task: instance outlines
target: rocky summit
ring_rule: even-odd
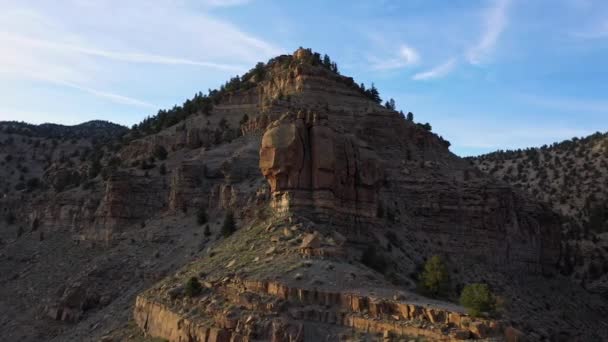
[[[0,155],[4,187],[0,211],[6,217],[0,225],[0,335],[6,341],[228,341],[600,341],[608,339],[608,298],[588,289],[562,272],[566,226],[570,224],[552,205],[486,173],[450,152],[448,141],[379,101],[378,93],[337,72],[337,65],[302,47],[291,54],[274,58],[206,95],[199,94],[172,110],[162,111],[130,129],[108,129],[104,135],[55,133],[13,122],[0,132]]]

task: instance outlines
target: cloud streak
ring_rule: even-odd
[[[247,4],[251,2],[251,0],[204,0],[202,3],[207,6],[212,7],[230,7],[239,6]]]
[[[420,56],[418,51],[412,47],[402,43],[395,57],[390,58],[382,60],[377,58],[372,58],[372,68],[376,70],[389,70],[402,68],[413,65],[417,64],[420,60]]]
[[[498,40],[508,25],[508,11],[511,0],[495,0],[494,4],[484,12],[484,30],[478,42],[467,51],[466,56],[469,63],[476,65],[484,62],[492,52],[495,47]]]
[[[111,92],[103,91],[72,83],[63,81],[59,81],[55,80],[54,83],[85,92],[100,98],[108,100],[115,103],[146,108],[157,109],[158,107],[150,103],[133,98],[117,94]]]
[[[114,92],[113,88],[129,89],[129,82],[137,82],[142,72],[147,72],[150,81],[161,83],[170,71],[149,68],[145,65],[185,66],[205,69],[206,74],[221,75],[220,71],[232,75],[243,72],[253,63],[279,54],[281,49],[270,43],[238,28],[229,22],[213,17],[203,9],[236,6],[246,4],[250,0],[207,0],[196,3],[184,0],[166,0],[151,4],[142,0],[120,2],[112,0],[95,2],[68,0],[60,6],[54,6],[44,3],[29,3],[9,0],[2,4],[0,15],[0,83],[27,85],[29,81],[41,82],[56,86],[69,88],[124,106],[144,108],[158,108],[155,104]],[[186,73],[188,69],[175,70],[175,75]],[[125,63],[142,65],[133,69]],[[172,25],[158,25],[169,21]],[[198,56],[205,56],[203,61]]]
[[[572,36],[583,39],[599,39],[608,38],[608,20],[607,20],[590,29],[583,31],[576,32],[572,33]]]
[[[588,100],[577,98],[558,98],[533,95],[523,94],[518,96],[524,101],[532,105],[559,110],[577,113],[585,112],[592,113],[608,113],[608,101]]]
[[[125,62],[173,65],[186,65],[212,68],[220,70],[235,71],[242,71],[245,67],[241,65],[234,65],[195,60],[169,56],[165,56],[145,53],[113,51],[84,46],[80,46],[37,39],[29,37],[14,34],[0,33],[0,42],[5,42],[10,41],[24,45],[28,45],[32,47],[44,48],[59,51],[68,51]]]
[[[451,72],[455,68],[457,64],[456,59],[451,59],[429,70],[417,73],[412,76],[412,80],[427,80],[439,78],[445,76]]]

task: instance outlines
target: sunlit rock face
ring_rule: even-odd
[[[335,214],[343,214],[366,218],[373,218],[376,212],[378,187],[381,178],[376,156],[372,151],[363,146],[353,137],[337,133],[329,124],[325,115],[300,112],[296,115],[287,115],[270,124],[263,136],[260,152],[260,168],[270,185],[272,195],[272,206],[279,211],[302,209],[324,216]]]

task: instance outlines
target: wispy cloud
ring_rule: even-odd
[[[478,42],[466,52],[466,57],[471,64],[479,64],[486,60],[493,50],[502,33],[503,33],[508,24],[508,10],[511,0],[495,0],[492,6],[486,10],[483,17],[484,23],[484,30]]]
[[[160,0],[152,5],[144,0],[121,2],[113,0],[92,2],[77,0],[67,0],[57,7],[44,3],[34,3],[6,0],[0,13],[0,83],[31,80],[78,90],[116,104],[146,108],[157,108],[151,103],[112,91],[118,86],[122,89],[129,89],[129,81],[138,79],[138,74],[147,64],[204,68],[210,71],[237,73],[247,71],[247,66],[280,53],[281,49],[262,39],[238,28],[229,22],[213,17],[201,8],[236,6],[246,4],[248,0],[208,0],[196,3],[186,0]],[[143,66],[131,69],[123,63],[138,64]]]
[[[451,59],[429,70],[417,73],[413,75],[412,80],[426,80],[439,78],[445,76],[451,72],[455,68],[457,64],[456,59]]]
[[[397,56],[390,57],[386,59],[380,59],[376,57],[370,58],[372,62],[372,68],[376,70],[386,70],[402,68],[413,65],[417,64],[420,60],[420,56],[417,50],[405,44],[402,44],[395,55]]]
[[[235,65],[218,63],[167,56],[144,53],[112,51],[85,46],[81,46],[58,42],[37,39],[16,34],[4,33],[0,33],[0,43],[5,43],[10,42],[39,48],[73,52],[120,61],[136,63],[162,64],[169,65],[186,65],[212,68],[221,70],[236,71],[241,71],[246,67],[239,65]]]
[[[159,107],[154,105],[147,102],[130,97],[117,94],[111,92],[103,91],[72,83],[63,81],[55,81],[54,83],[85,92],[100,98],[106,99],[110,101],[115,103],[134,106],[148,108],[156,109]]]
[[[576,38],[587,39],[599,39],[608,38],[608,20],[606,20],[589,28],[585,30],[573,32],[572,36]]]
[[[555,97],[551,97],[535,95],[522,94],[517,96],[523,101],[532,105],[553,109],[566,111],[574,113],[608,113],[608,101],[590,99]]]
[[[250,3],[252,1],[250,0],[203,0],[202,3],[207,6],[212,7],[229,7],[238,6]]]
[[[500,149],[513,149],[539,146],[572,138],[584,136],[594,133],[597,129],[586,127],[577,128],[565,123],[551,123],[510,122],[505,120],[489,121],[496,118],[496,114],[487,119],[476,117],[459,116],[458,120],[446,118],[433,121],[433,130],[439,132],[451,142],[455,152],[461,155],[468,155],[488,152]]]

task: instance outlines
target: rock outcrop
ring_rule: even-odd
[[[161,209],[166,208],[167,190],[162,183],[154,182],[150,179],[144,176],[139,176],[124,172],[117,172],[111,176],[106,185],[105,192],[100,205],[95,214],[95,221],[85,233],[88,238],[109,241],[113,234],[122,232],[125,228],[131,225],[144,222],[151,214],[159,212]]]
[[[377,192],[381,177],[380,169],[374,152],[351,136],[338,133],[328,124],[327,115],[300,112],[295,116],[287,115],[269,125],[263,137],[260,150],[260,169],[268,181],[273,195],[272,206],[279,211],[310,209],[326,218],[338,214],[370,218],[375,216],[377,208]]]

